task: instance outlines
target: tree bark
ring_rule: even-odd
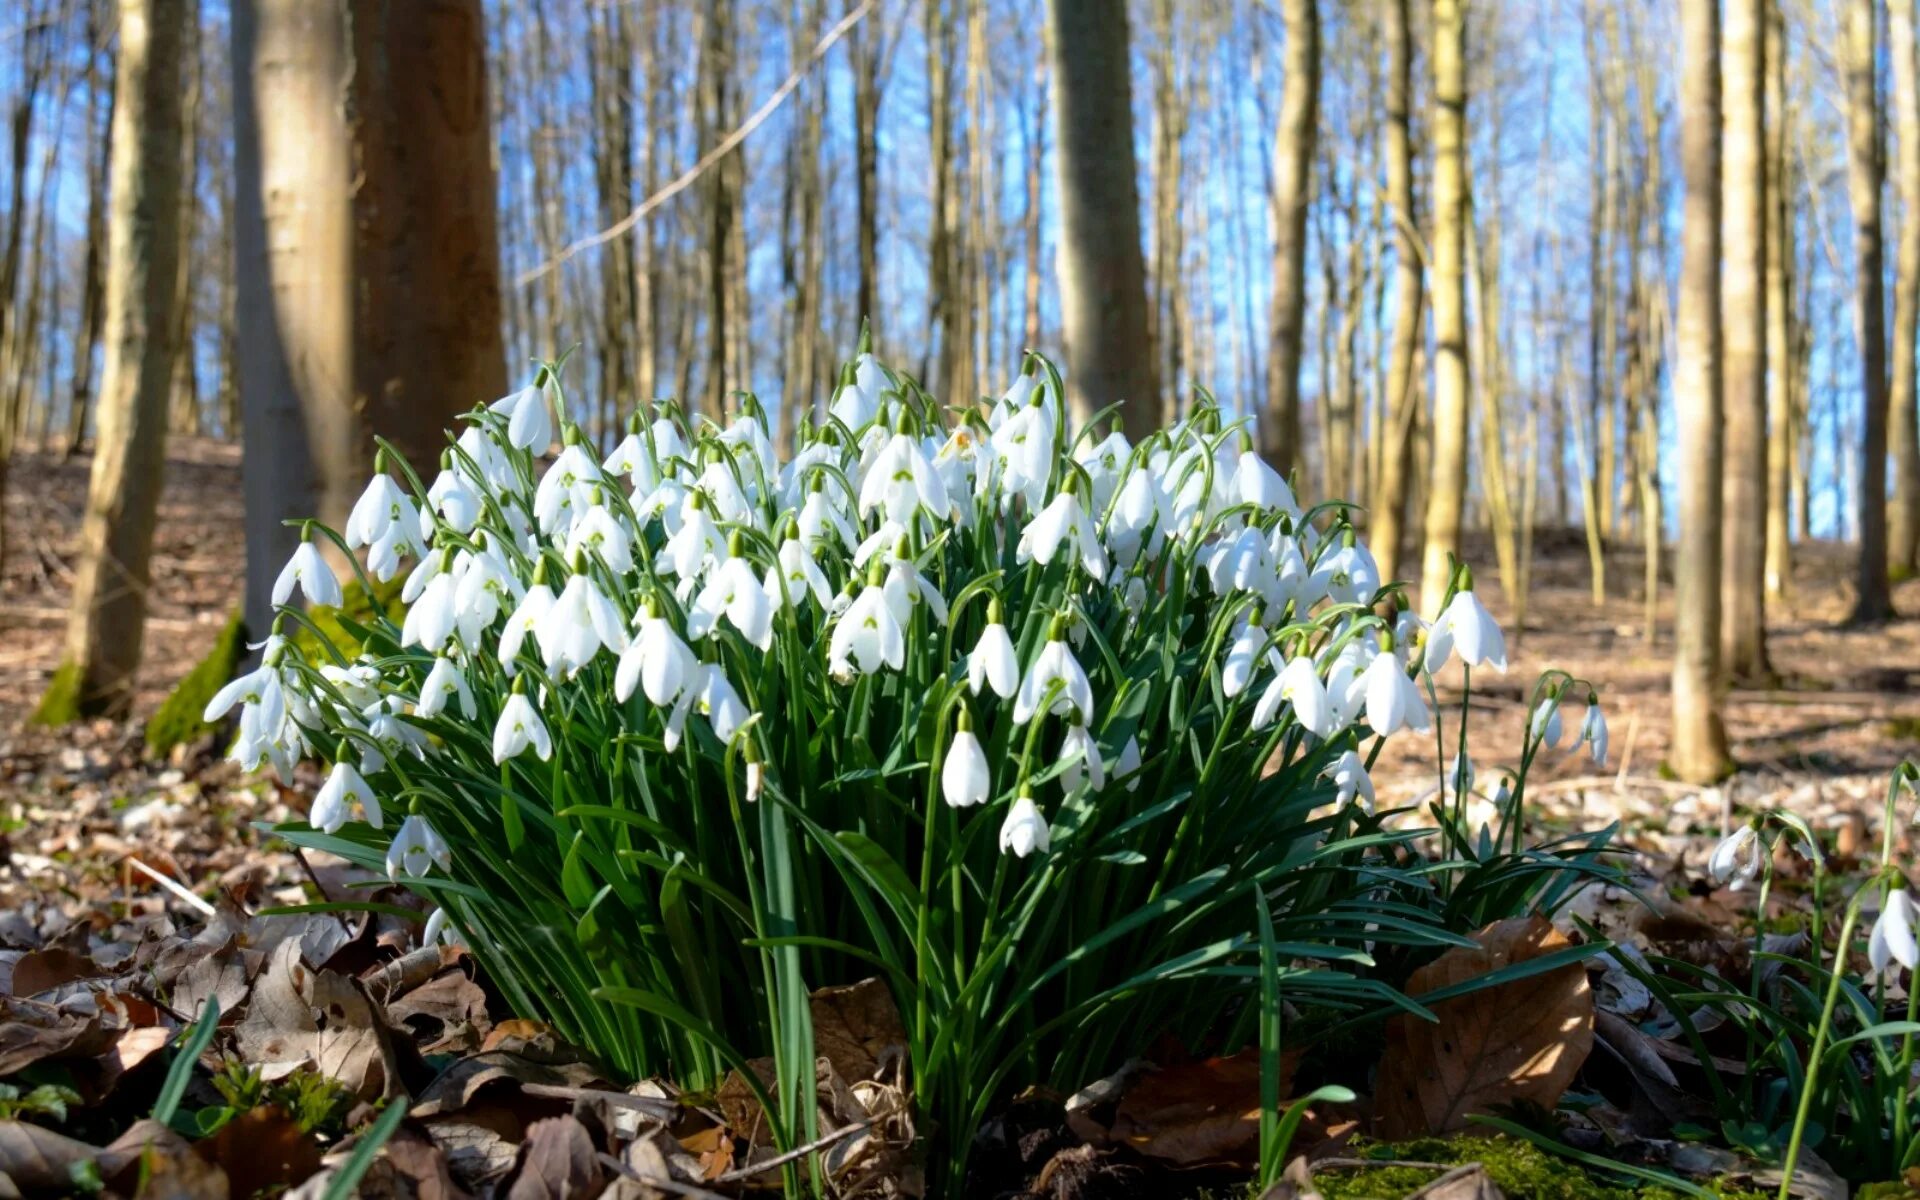
[[[878,11],[853,29],[850,56],[852,62],[857,214],[856,233],[858,272],[856,299],[859,320],[867,323],[877,339],[880,335],[882,315],[879,310],[877,139],[880,99],[878,75],[881,37]]]
[[[1683,60],[1680,64],[1681,162],[1684,181],[1683,246],[1677,325],[1679,356],[1674,383],[1678,419],[1680,538],[1675,557],[1675,655],[1670,767],[1684,781],[1707,784],[1723,777],[1732,768],[1720,712],[1721,413],[1723,394],[1722,338],[1720,324],[1721,134],[1718,0],[1680,0]]]
[[[156,509],[164,473],[168,402],[174,363],[170,308],[177,282],[180,206],[182,71],[185,16],[184,0],[121,0],[105,319],[106,359],[99,407],[99,432],[81,533],[81,550],[62,669],[50,690],[42,714],[56,722],[78,717],[129,711],[142,647]]]
[[[1765,638],[1765,560],[1767,496],[1767,342],[1765,136],[1765,0],[1726,0],[1722,54],[1725,90],[1723,105],[1725,133],[1722,294],[1725,375],[1724,410],[1722,610],[1723,667],[1731,679],[1763,685],[1772,679]]]
[[[1845,78],[1848,127],[1848,186],[1854,229],[1856,293],[1855,305],[1862,392],[1862,452],[1857,495],[1860,544],[1855,569],[1856,598],[1851,621],[1872,624],[1893,615],[1887,575],[1888,550],[1886,486],[1888,399],[1881,194],[1885,175],[1876,76],[1878,35],[1874,0],[1845,0],[1842,18],[1842,68]]]
[[[1273,196],[1274,255],[1269,326],[1270,341],[1267,376],[1267,413],[1263,428],[1264,456],[1284,477],[1301,462],[1301,420],[1300,373],[1306,300],[1307,218],[1313,194],[1312,168],[1318,122],[1321,31],[1316,0],[1287,0],[1282,9],[1286,32],[1283,87],[1275,144],[1275,184]]]
[[[1423,337],[1424,267],[1418,233],[1414,185],[1411,98],[1413,43],[1407,0],[1385,0],[1385,39],[1388,51],[1386,158],[1388,217],[1395,232],[1394,307],[1380,434],[1379,460],[1370,519],[1369,539],[1383,582],[1397,580],[1404,547],[1414,436],[1418,415],[1415,369],[1416,352]]]
[[[1466,48],[1467,32],[1466,0],[1435,0],[1433,36],[1434,233],[1433,242],[1435,356],[1431,470],[1426,512],[1420,610],[1430,619],[1436,616],[1445,597],[1460,538],[1466,488],[1470,412],[1466,306],[1465,245],[1469,187],[1465,169],[1467,122]]]
[[[1893,496],[1888,518],[1888,570],[1892,579],[1906,579],[1920,571],[1920,427],[1916,415],[1916,338],[1920,331],[1920,78],[1920,46],[1916,39],[1914,0],[1887,0],[1893,85],[1894,123],[1898,140],[1897,187],[1901,198],[1902,218],[1896,253],[1896,274],[1889,396],[1889,435],[1893,465]]]
[[[1792,190],[1788,174],[1788,132],[1793,122],[1787,108],[1785,21],[1779,0],[1767,0],[1765,106],[1772,119],[1765,139],[1767,207],[1765,283],[1767,386],[1766,493],[1765,592],[1768,602],[1785,601],[1792,575],[1789,494],[1795,438],[1792,391],[1793,298],[1792,271],[1795,259]]]
[[[376,433],[388,438],[420,470],[432,469],[453,415],[505,392],[500,283],[484,34],[480,0],[422,0],[369,13],[351,0],[235,0],[232,15],[237,198],[235,239],[248,562],[246,621],[260,635],[271,620],[270,585],[299,536],[283,519],[316,516],[337,528],[366,482]]]
[[[103,263],[106,239],[107,185],[114,110],[114,76],[111,56],[103,56],[98,49],[104,38],[99,16],[106,0],[89,0],[84,35],[88,40],[88,199],[80,321],[73,350],[74,363],[66,439],[62,448],[62,459],[75,455],[84,440],[94,386],[94,357],[102,332],[105,286]],[[98,63],[102,56],[107,60],[103,69]]]
[[[1122,402],[1121,425],[1136,444],[1158,426],[1159,408],[1149,327],[1134,148],[1127,15],[1125,0],[1049,0],[1060,225],[1059,244],[1060,306],[1067,359],[1069,404],[1080,422],[1111,403]]]

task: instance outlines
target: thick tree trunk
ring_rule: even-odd
[[[1312,200],[1312,170],[1318,121],[1321,32],[1316,0],[1287,0],[1282,10],[1286,29],[1284,79],[1275,144],[1275,183],[1273,197],[1274,257],[1269,326],[1270,339],[1267,376],[1267,411],[1263,429],[1263,452],[1268,461],[1285,476],[1302,460],[1300,376],[1306,296],[1307,216]]]
[[[177,283],[180,203],[182,72],[186,17],[184,0],[121,0],[105,323],[106,359],[98,412],[98,447],[94,456],[63,667],[51,687],[41,715],[52,721],[129,711],[142,647],[156,509],[164,473],[167,412],[174,362],[170,309]]]
[[[1767,496],[1767,342],[1765,136],[1765,0],[1727,0],[1722,52],[1725,90],[1723,106],[1725,132],[1722,294],[1725,377],[1724,408],[1722,611],[1723,667],[1732,679],[1764,685],[1771,677],[1765,638],[1765,560]]]
[[[1465,238],[1468,213],[1468,182],[1465,169],[1467,126],[1466,48],[1467,36],[1465,0],[1437,0],[1434,10],[1433,46],[1434,222],[1433,246],[1435,359],[1431,472],[1426,512],[1420,609],[1429,619],[1437,615],[1448,588],[1453,559],[1458,552],[1466,488],[1470,412],[1466,306]]]
[[[1395,256],[1392,331],[1383,391],[1385,399],[1378,427],[1380,443],[1368,538],[1384,582],[1398,579],[1405,537],[1414,435],[1418,414],[1415,368],[1417,350],[1423,338],[1424,268],[1418,234],[1414,186],[1411,102],[1411,76],[1414,46],[1409,17],[1409,0],[1384,0],[1385,36],[1388,51],[1386,160],[1388,216],[1394,231]]]
[[[89,0],[86,33],[89,43],[88,116],[89,142],[87,168],[88,198],[80,322],[72,352],[74,362],[67,433],[62,449],[62,458],[72,457],[84,440],[94,387],[94,357],[103,329],[105,284],[103,265],[106,237],[107,183],[115,100],[112,59],[108,57],[104,69],[97,66],[99,42],[103,41],[99,18],[105,0]]]
[[[1788,132],[1793,122],[1787,110],[1785,24],[1779,0],[1768,0],[1766,39],[1766,107],[1772,121],[1766,136],[1766,179],[1767,191],[1766,274],[1767,444],[1766,540],[1764,572],[1767,601],[1785,601],[1792,576],[1789,495],[1794,446],[1791,351],[1793,340],[1793,194],[1788,173]]]
[[[1881,190],[1884,182],[1884,151],[1879,120],[1876,9],[1875,0],[1845,0],[1842,21],[1842,62],[1847,96],[1849,197],[1854,224],[1856,322],[1862,389],[1861,462],[1857,494],[1860,545],[1856,565],[1856,602],[1851,618],[1856,623],[1879,622],[1892,614],[1888,582],[1886,476],[1888,397]]]
[[[1160,411],[1149,328],[1134,149],[1127,15],[1125,0],[1049,0],[1060,217],[1059,249],[1060,305],[1067,361],[1069,402],[1078,421],[1115,402],[1124,402],[1120,420],[1129,438],[1137,443],[1158,426]]]
[[[1887,0],[1889,15],[1889,47],[1892,64],[1894,119],[1898,142],[1897,185],[1901,200],[1902,218],[1897,249],[1888,434],[1892,452],[1893,494],[1888,520],[1888,568],[1892,578],[1905,579],[1920,571],[1920,426],[1916,417],[1916,339],[1920,325],[1920,79],[1920,47],[1915,28],[1914,0]]]
[[[1674,382],[1678,420],[1680,533],[1675,559],[1675,655],[1670,767],[1684,781],[1699,783],[1715,782],[1732,768],[1720,712],[1721,409],[1723,394],[1722,338],[1720,324],[1721,134],[1718,0],[1680,0],[1683,58],[1680,66],[1681,162],[1684,181],[1682,262],[1677,319],[1678,362]]]
[[[235,0],[232,15],[237,198],[235,239],[248,560],[246,620],[261,635],[271,618],[270,584],[299,536],[283,519],[316,516],[338,527],[372,470],[374,433],[386,436],[422,471],[432,468],[453,415],[506,390],[484,33],[479,0],[428,0],[383,8],[373,20],[352,0]]]
[[[853,66],[853,89],[857,213],[856,234],[858,271],[856,302],[859,320],[869,323],[876,339],[880,333],[883,314],[879,310],[877,139],[880,99],[878,74],[881,36],[879,12],[853,29],[850,55]]]

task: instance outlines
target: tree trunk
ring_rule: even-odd
[[[1269,327],[1270,339],[1267,378],[1267,412],[1263,430],[1263,455],[1284,476],[1301,462],[1300,379],[1305,308],[1306,222],[1312,199],[1312,168],[1318,119],[1321,32],[1316,0],[1287,0],[1282,9],[1286,30],[1284,79],[1275,144],[1275,183],[1273,197],[1274,254]]]
[[[1765,0],[1727,0],[1722,54],[1725,90],[1723,105],[1725,133],[1722,294],[1725,378],[1724,409],[1722,612],[1723,668],[1732,679],[1763,685],[1771,679],[1765,636],[1765,560],[1767,496],[1767,343],[1765,137]]]
[[[1423,338],[1424,267],[1417,229],[1411,115],[1411,76],[1414,46],[1409,17],[1409,0],[1385,0],[1385,35],[1388,51],[1386,160],[1388,216],[1395,233],[1394,308],[1380,432],[1379,460],[1370,519],[1369,540],[1384,582],[1398,579],[1405,536],[1414,434],[1418,413],[1415,371],[1416,352]]]
[[[1723,777],[1732,768],[1720,712],[1721,413],[1723,376],[1720,318],[1720,81],[1718,0],[1680,0],[1683,59],[1680,65],[1681,163],[1684,180],[1683,249],[1677,323],[1678,361],[1674,383],[1678,419],[1680,538],[1675,557],[1675,654],[1670,768],[1684,781],[1707,784]]]
[[[853,86],[851,90],[854,112],[858,279],[856,297],[859,320],[868,323],[876,338],[880,336],[881,316],[879,309],[877,139],[880,99],[878,75],[881,37],[878,12],[853,29],[850,55],[853,67]]]
[[[1129,439],[1137,443],[1158,427],[1159,409],[1148,316],[1135,163],[1127,16],[1125,0],[1049,0],[1060,227],[1058,257],[1069,401],[1077,421],[1114,402],[1124,402],[1120,420]]]
[[[1856,602],[1850,619],[1856,623],[1875,623],[1892,615],[1887,573],[1888,551],[1886,485],[1888,399],[1881,199],[1884,165],[1876,76],[1877,54],[1876,3],[1872,0],[1844,0],[1841,66],[1845,77],[1848,126],[1848,188],[1854,224],[1856,321],[1863,402],[1860,470],[1857,495],[1860,545],[1856,562]]]
[[[1454,558],[1458,553],[1466,486],[1470,410],[1466,309],[1465,239],[1468,214],[1468,182],[1465,169],[1467,32],[1465,0],[1435,0],[1433,35],[1434,234],[1433,239],[1435,365],[1430,486],[1427,501],[1420,609],[1430,619],[1437,615],[1446,594]]]
[[[1888,0],[1890,57],[1892,62],[1894,118],[1899,150],[1897,187],[1901,198],[1902,218],[1897,249],[1888,433],[1893,461],[1892,501],[1888,517],[1888,569],[1892,579],[1906,579],[1920,571],[1920,427],[1916,418],[1916,338],[1920,320],[1920,79],[1920,45],[1915,37],[1914,0]]]
[[[1767,213],[1765,283],[1768,437],[1766,441],[1767,466],[1764,589],[1768,602],[1785,601],[1792,575],[1789,494],[1794,442],[1791,360],[1794,244],[1792,192],[1788,175],[1788,132],[1793,122],[1787,110],[1785,23],[1779,0],[1767,0],[1765,104],[1772,121],[1766,136]]]
[[[88,40],[88,198],[80,322],[72,352],[74,362],[67,433],[62,449],[63,460],[76,453],[84,439],[94,386],[94,359],[103,321],[105,286],[103,264],[106,236],[108,164],[114,115],[113,63],[110,56],[102,56],[97,48],[104,39],[98,16],[105,0],[89,0],[84,34]],[[100,58],[107,58],[104,68],[97,66]]]
[[[41,708],[41,717],[55,724],[80,716],[125,714],[130,708],[141,652],[156,509],[164,474],[167,409],[174,361],[169,313],[177,279],[181,160],[182,61],[186,18],[184,0],[121,0],[105,323],[106,359],[100,400],[98,446],[94,455],[64,661]]]
[[[337,528],[368,478],[376,433],[386,437],[420,470],[432,469],[453,416],[506,390],[484,30],[479,0],[432,0],[380,9],[375,20],[351,0],[235,0],[232,15],[237,198],[235,240],[248,561],[246,621],[260,635],[271,621],[270,584],[299,537],[283,519],[316,516]]]

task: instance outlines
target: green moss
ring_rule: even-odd
[[[150,754],[164,755],[176,746],[195,740],[213,729],[201,716],[209,701],[231,679],[246,653],[246,633],[240,612],[236,609],[223,625],[210,650],[168,694],[145,727],[145,741]]]
[[[1449,1167],[1475,1161],[1483,1165],[1491,1179],[1511,1200],[1679,1200],[1682,1194],[1666,1188],[1618,1183],[1529,1143],[1515,1139],[1491,1138],[1427,1138],[1399,1144],[1356,1144],[1351,1156],[1359,1158],[1434,1163]],[[1438,1177],[1436,1170],[1418,1167],[1386,1166],[1371,1168],[1315,1171],[1316,1188],[1329,1200],[1394,1200],[1414,1193]],[[1710,1183],[1707,1188],[1728,1200],[1758,1199],[1761,1194],[1727,1190]]]
[[[397,624],[404,620],[405,606],[401,599],[404,577],[398,577],[385,583],[373,581],[371,591],[356,578],[343,584],[343,604],[338,608],[316,608],[308,611],[307,618],[313,627],[304,622],[289,622],[282,628],[291,644],[310,664],[331,661],[329,645],[342,656],[351,659],[361,652],[361,639],[340,623],[342,617],[364,626],[382,614]]]
[[[79,670],[77,664],[64,660],[51,677],[41,700],[30,718],[32,724],[56,727],[72,723],[81,717],[79,698]]]
[[[1920,716],[1898,717],[1888,721],[1885,726],[1885,735],[1892,740],[1911,743],[1920,740]]]

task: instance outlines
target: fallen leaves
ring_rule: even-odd
[[[1527,1102],[1552,1110],[1588,1056],[1593,1043],[1594,1004],[1584,965],[1572,963],[1429,1005],[1438,1019],[1430,1022],[1403,1013],[1389,1019],[1375,1097],[1376,1125],[1381,1136],[1391,1139],[1463,1129],[1467,1116]],[[1455,947],[1412,974],[1406,990],[1415,997],[1468,982],[1504,968],[1534,960],[1571,944],[1543,918],[1537,916],[1498,922],[1477,934],[1475,948]]]

